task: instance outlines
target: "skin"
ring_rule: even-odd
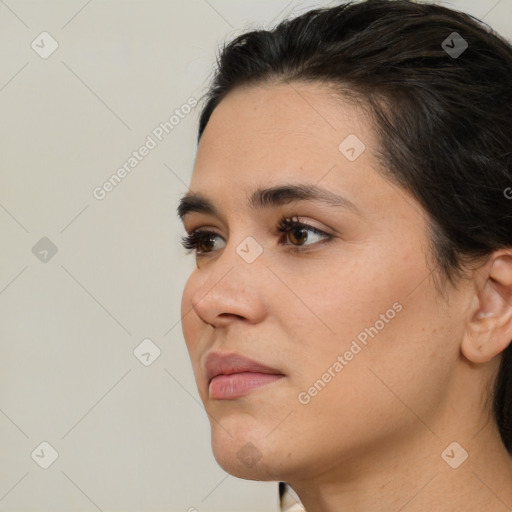
[[[497,250],[454,288],[445,284],[442,298],[434,286],[433,273],[438,270],[429,263],[426,215],[417,201],[382,176],[375,153],[379,145],[370,121],[360,108],[332,97],[323,85],[296,83],[234,89],[213,112],[198,148],[190,189],[208,197],[219,209],[219,216],[191,211],[183,220],[186,231],[207,228],[217,235],[207,254],[199,254],[182,296],[182,326],[201,398],[211,421],[212,446],[217,462],[228,472],[243,479],[287,481],[294,488],[308,512],[346,511],[506,511],[512,509],[512,460],[502,443],[486,402],[502,353],[512,338],[512,251]],[[240,354],[281,370],[285,377],[232,401],[210,399],[204,367],[205,356],[212,351]],[[244,200],[256,187],[298,182],[314,182],[351,200],[362,214],[309,201],[301,201],[263,210],[251,210]],[[321,378],[363,329],[371,327],[397,301],[403,308],[343,367],[307,404],[300,403],[297,396]],[[307,231],[307,252],[291,253],[290,247],[302,245],[298,239],[275,232],[280,216],[295,217],[333,236],[330,242],[322,245],[323,236]],[[349,161],[337,147],[350,134],[356,134],[367,148],[355,161]],[[248,235],[254,238],[264,250],[254,262],[248,264],[235,250]],[[456,462],[465,449],[469,457],[455,470],[440,455],[455,441],[461,446],[448,451],[448,460]],[[248,465],[237,455],[244,447],[260,459]]]

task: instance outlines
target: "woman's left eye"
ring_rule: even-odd
[[[295,242],[292,243],[291,250],[295,252],[301,252],[301,247],[306,246],[313,245],[313,243],[307,244],[301,242],[309,241],[310,237],[306,234],[311,231],[316,236],[328,241],[334,237],[308,224],[300,222],[299,218],[286,218],[284,217],[280,219],[278,226],[278,231],[284,235],[284,238],[288,237],[288,239],[297,241],[301,245],[295,245]],[[280,242],[281,245],[289,245],[284,243]]]
[[[311,238],[308,232],[312,233],[317,237],[326,241],[332,239],[332,236],[308,224],[301,222],[297,219],[284,217],[279,220],[278,227],[278,232],[283,235],[278,243],[281,245],[290,246],[291,252],[300,252],[306,250],[301,247],[313,245],[315,242],[306,244]],[[205,245],[211,244],[215,244],[215,237],[222,238],[217,233],[207,230],[196,229],[186,236],[183,236],[181,243],[185,249],[194,249],[197,255],[201,255],[213,252],[212,250],[205,250]],[[291,245],[282,241],[288,239],[292,241]]]

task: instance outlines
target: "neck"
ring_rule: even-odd
[[[390,511],[423,512],[430,509],[439,512],[453,512],[457,510],[468,512],[505,512],[512,509],[512,456],[506,451],[494,422],[488,421],[477,433],[460,435],[457,445],[451,445],[454,437],[438,436],[424,426],[422,433],[413,442],[396,444],[344,462],[343,469],[333,468],[316,478],[303,481],[290,482],[308,512],[377,512]],[[463,453],[461,446],[469,455],[461,464]]]

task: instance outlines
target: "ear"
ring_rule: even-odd
[[[495,251],[485,265],[475,272],[474,282],[475,288],[472,304],[469,313],[468,322],[461,346],[461,351],[466,358],[475,363],[485,363],[503,351],[512,342],[512,250],[507,249]]]

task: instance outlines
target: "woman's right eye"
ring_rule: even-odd
[[[181,243],[184,248],[190,250],[194,250],[196,254],[203,254],[211,252],[217,249],[207,250],[209,249],[204,250],[206,246],[210,246],[215,245],[215,238],[221,236],[216,233],[211,231],[203,230],[195,230],[186,236],[182,236],[182,240]]]

